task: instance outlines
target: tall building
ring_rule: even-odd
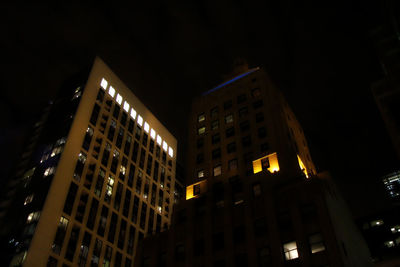
[[[71,82],[62,88],[60,95],[35,126],[29,143],[23,156],[19,171],[10,186],[10,194],[1,201],[1,229],[8,229],[2,232],[2,237],[7,236],[7,241],[15,250],[10,266],[132,266],[138,240],[167,228],[171,220],[174,195],[177,141],[173,136],[106,65],[97,57],[89,75],[83,80]]]
[[[173,222],[169,230],[158,235],[146,238],[139,247],[136,262],[138,266],[323,266],[371,266],[368,250],[357,229],[344,203],[327,173],[317,173],[312,160],[302,128],[280,92],[276,89],[264,71],[258,68],[249,69],[242,65],[235,72],[233,77],[209,91],[194,101],[190,120],[186,180],[186,200],[174,207]]]

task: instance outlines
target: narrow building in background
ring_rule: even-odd
[[[10,266],[132,266],[138,241],[147,236],[167,229],[171,221],[172,207],[175,201],[175,176],[177,141],[174,137],[106,65],[97,57],[89,75],[82,80],[68,83],[62,90],[59,98],[51,104],[44,116],[36,125],[32,133],[33,138],[27,147],[22,159],[19,172],[10,186],[11,190],[9,197],[4,197],[0,205],[3,234],[8,237],[7,242],[15,248]]]
[[[249,69],[244,65],[235,71],[232,78],[204,94],[194,101],[189,127],[189,138],[187,159],[186,200],[174,207],[173,224],[170,230],[144,240],[138,251],[137,266],[332,266],[371,266],[369,252],[351,217],[346,206],[327,173],[317,173],[302,129],[281,93],[276,89],[264,71],[258,68]]]

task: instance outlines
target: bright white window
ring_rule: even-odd
[[[173,157],[173,150],[170,146],[168,149],[168,153],[170,157]]]
[[[54,173],[55,169],[54,167],[50,167],[46,169],[44,173],[44,176],[48,176]]]
[[[148,134],[149,132],[150,128],[148,123],[146,121],[144,124],[144,129]]]
[[[158,206],[158,212],[161,213],[162,213],[162,207],[160,206]]]
[[[111,85],[108,92],[111,97],[114,97],[115,93],[115,90]]]
[[[123,107],[126,112],[128,112],[130,107],[129,103],[125,101]]]
[[[380,226],[384,224],[383,220],[376,220],[374,221],[373,221],[370,223],[372,227]]]
[[[168,146],[166,142],[167,141],[163,141],[163,150],[166,151],[167,151]]]
[[[106,89],[108,85],[108,83],[103,77],[101,83],[102,84],[100,84],[103,89]]]
[[[162,139],[160,136],[160,135],[157,135],[157,141],[158,145],[160,145],[161,147]]]
[[[295,259],[299,257],[297,249],[297,245],[295,241],[291,241],[293,242],[290,242],[283,244],[283,248],[285,257],[285,260],[291,260]]]
[[[132,108],[130,112],[130,116],[134,119],[136,118],[136,114],[137,114],[135,110]]]
[[[392,227],[391,230],[392,233],[396,233],[399,232],[400,234],[400,225],[396,225]]]
[[[199,127],[198,130],[198,134],[200,135],[205,133],[205,126],[201,126],[203,127]]]
[[[156,135],[156,133],[154,129],[152,128],[150,131],[150,135],[152,139],[155,139]]]
[[[204,170],[202,169],[203,170],[199,170],[197,174],[198,178],[203,178],[204,176]]]
[[[24,202],[24,205],[26,205],[32,202],[34,196],[32,193],[31,195],[27,196]]]
[[[117,98],[116,99],[117,103],[121,105],[123,99],[121,95],[119,94],[117,94]]]
[[[37,212],[33,212],[28,215],[27,219],[27,223],[32,223],[30,222],[38,221],[38,220],[40,216],[40,212],[38,210]]]
[[[143,119],[139,114],[138,117],[137,121],[140,126],[144,125],[143,124]]]

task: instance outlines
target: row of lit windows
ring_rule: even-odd
[[[174,154],[173,148],[169,147],[166,141],[165,140],[163,141],[160,135],[156,134],[156,132],[152,127],[150,130],[150,125],[146,122],[143,119],[136,111],[133,107],[131,108],[129,103],[127,101],[123,101],[123,99],[123,97],[118,93],[116,94],[116,91],[110,84],[109,89],[108,86],[108,82],[103,78],[100,84],[103,89],[107,91],[108,87],[108,93],[113,99],[115,95],[116,95],[116,101],[119,105],[122,105],[122,101],[123,103],[123,109],[133,118],[131,119],[136,119],[136,115],[137,117],[137,124],[141,126],[145,125],[144,126],[144,131],[149,134],[152,139],[156,140],[157,144],[162,145],[162,148],[166,151],[168,151],[168,154],[173,158]]]

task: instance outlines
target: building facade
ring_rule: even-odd
[[[10,266],[132,266],[138,241],[147,236],[167,228],[171,221],[172,207],[175,200],[175,176],[177,141],[174,137],[122,82],[100,59],[96,58],[88,77],[79,83],[71,83],[68,88],[63,88],[62,96],[51,105],[49,111],[35,127],[34,134],[37,138],[26,155],[26,163],[15,180],[13,201],[2,201],[2,225],[11,229],[8,242],[16,248]],[[14,209],[18,209],[18,214],[10,219]]]
[[[371,265],[368,251],[328,173],[317,173],[311,158],[303,130],[282,95],[274,86],[265,72],[258,68],[250,69],[243,67],[236,71],[234,77],[209,91],[194,101],[189,128],[189,147],[187,157],[187,175],[186,200],[174,207],[173,224],[170,230],[143,240],[136,259],[138,266],[367,266]]]

